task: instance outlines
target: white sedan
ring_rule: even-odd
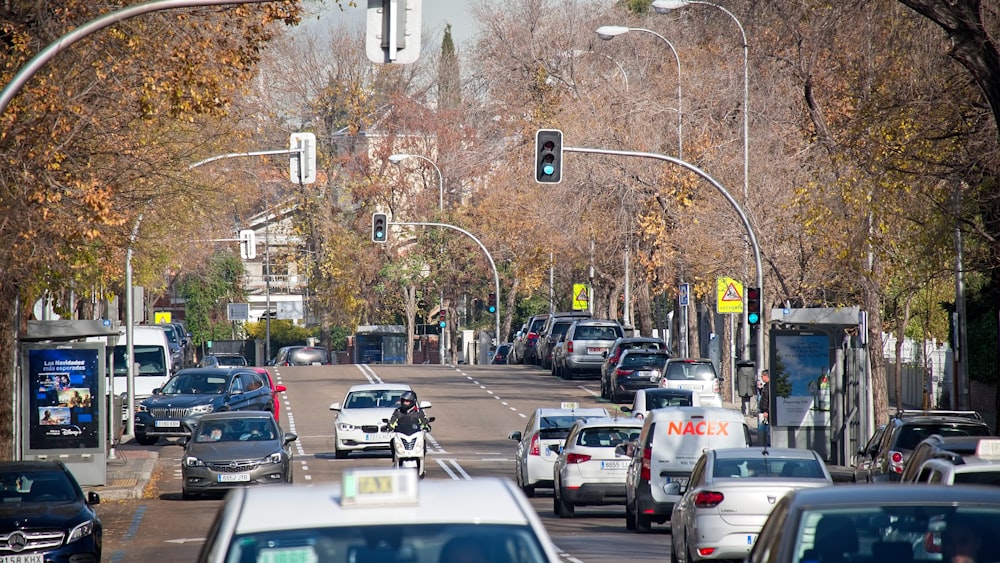
[[[391,417],[393,410],[398,407],[400,397],[403,392],[411,389],[409,385],[382,383],[378,384],[364,384],[352,386],[348,391],[343,402],[333,402],[328,409],[339,412],[334,422],[335,448],[336,459],[344,459],[352,452],[390,450],[391,433],[379,431],[384,424],[383,420]],[[420,408],[425,409],[431,406],[428,401],[421,401]]]
[[[672,563],[688,563],[710,559],[743,560],[750,551],[763,525],[778,500],[793,490],[829,486],[834,484],[823,460],[815,451],[806,449],[750,447],[707,450],[695,465],[681,499],[674,505],[671,517]]]

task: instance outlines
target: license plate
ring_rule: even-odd
[[[0,556],[0,563],[44,563],[44,554],[24,554],[22,555],[14,555]]]
[[[688,481],[688,477],[668,477],[664,478],[666,483],[679,483],[682,487],[687,485]]]
[[[228,474],[218,474],[218,482],[223,482],[227,483],[234,482],[250,482],[250,473],[236,473]]]
[[[622,460],[617,461],[601,461],[601,470],[621,470],[627,468],[628,462]]]
[[[364,438],[366,442],[388,442],[391,440],[391,436],[387,433],[378,433],[374,434],[365,434]]]
[[[155,427],[160,428],[180,428],[180,421],[176,420],[155,420]]]
[[[694,390],[696,391],[701,389],[701,387],[697,385],[682,385],[684,384],[680,385],[680,389],[689,390]]]
[[[607,350],[606,348],[598,347],[588,347],[588,353],[591,354],[601,354]]]

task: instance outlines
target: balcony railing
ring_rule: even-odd
[[[303,293],[308,284],[308,280],[307,276],[299,275],[273,275],[269,276],[257,275],[243,275],[243,287],[251,294],[264,293],[266,284],[270,282],[270,292],[273,294],[298,294]]]

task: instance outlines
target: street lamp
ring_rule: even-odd
[[[633,31],[644,32],[654,35],[667,44],[674,56],[677,64],[677,100],[678,98],[677,117],[678,151],[678,158],[682,158],[682,115],[681,106],[682,102],[681,89],[681,63],[677,52],[672,43],[662,35],[654,31],[643,28],[634,28],[619,26],[601,26],[595,30],[598,36],[604,40],[610,40],[619,35]]]
[[[743,127],[744,171],[744,207],[747,203],[749,188],[748,174],[749,168],[748,129],[748,43],[744,29],[738,18],[731,12],[724,7],[713,3],[701,0],[654,0],[652,7],[658,14],[665,14],[672,10],[686,7],[693,4],[702,4],[712,6],[721,10],[731,17],[736,24],[742,37],[743,53],[744,90],[743,109],[744,122]]]
[[[443,176],[439,168],[435,163],[435,162],[425,156],[413,154],[393,154],[387,158],[393,164],[400,165],[403,160],[410,158],[416,158],[424,160],[433,166],[438,175],[439,183],[439,210],[443,211],[443,196],[444,192],[443,183]]]
[[[569,53],[574,57],[589,54],[595,54],[600,55],[606,58],[616,65],[622,74],[624,80],[625,92],[629,93],[629,82],[627,73],[622,64],[609,55],[595,51],[575,49]]]
[[[439,168],[433,160],[422,155],[412,154],[399,153],[388,156],[388,159],[391,163],[398,166],[404,160],[410,158],[416,158],[421,159],[429,163],[434,168],[437,173],[439,182],[439,211],[443,212],[443,196],[444,192],[443,183],[443,176]],[[445,366],[445,345],[444,332],[439,333],[439,363]],[[443,288],[439,297],[439,309],[443,309],[444,305],[443,300]]]

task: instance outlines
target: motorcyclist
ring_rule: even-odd
[[[399,406],[393,412],[389,420],[387,427],[389,431],[395,431],[401,424],[404,429],[414,428],[418,428],[424,431],[430,431],[430,425],[423,411],[419,408],[416,395],[413,391],[407,390],[402,393],[399,400]]]

